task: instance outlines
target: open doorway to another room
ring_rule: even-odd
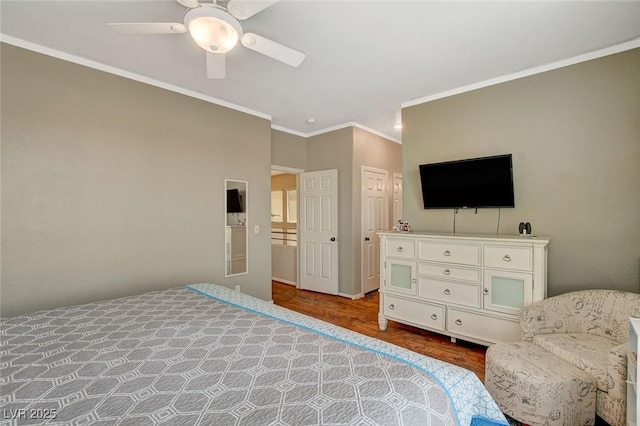
[[[274,168],[271,173],[271,222],[272,280],[292,285],[298,286],[298,177],[296,173],[281,170]]]

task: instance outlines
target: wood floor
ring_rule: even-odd
[[[354,331],[392,343],[419,353],[463,367],[472,371],[484,382],[485,355],[486,347],[459,340],[453,344],[448,337],[391,321],[384,332],[379,329],[377,320],[379,297],[377,291],[371,292],[363,298],[356,300],[298,289],[294,286],[273,281],[272,297],[275,304]]]

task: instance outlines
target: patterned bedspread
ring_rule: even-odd
[[[0,404],[2,424],[153,425],[314,425],[318,424],[399,425],[483,425],[508,423],[477,377],[470,371],[328,324],[214,284],[199,284],[103,302],[46,311],[4,320],[0,323]]]

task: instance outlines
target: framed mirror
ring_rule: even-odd
[[[225,277],[244,274],[248,274],[248,251],[247,236],[248,217],[247,213],[248,189],[248,182],[244,181],[225,179],[224,184],[225,208]]]

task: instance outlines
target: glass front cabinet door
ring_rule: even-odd
[[[519,310],[524,306],[532,303],[533,293],[533,279],[531,274],[509,271],[485,270],[483,294],[483,305],[484,309],[492,311],[514,314],[518,314]]]
[[[386,290],[393,292],[407,294],[416,295],[417,289],[416,262],[397,259],[387,259],[386,263],[385,280]]]

